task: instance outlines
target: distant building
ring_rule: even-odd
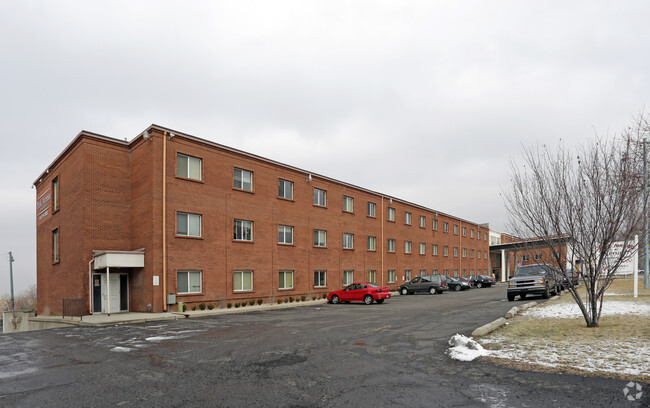
[[[455,276],[489,272],[488,227],[393,197],[172,130],[153,125],[129,142],[82,131],[34,182],[37,194],[37,280],[39,315],[59,315],[62,311],[62,299],[83,298],[84,314],[127,311],[154,312],[176,310],[179,300],[189,305],[211,304],[217,307],[248,300],[271,302],[287,297],[316,297],[356,281],[369,281],[395,288],[415,275],[437,273]]]

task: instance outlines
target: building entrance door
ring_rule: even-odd
[[[128,274],[122,273],[110,273],[109,275],[110,282],[107,282],[107,274],[101,274],[101,313],[112,313],[128,311]],[[110,290],[108,290],[108,284],[110,284]]]
[[[93,283],[93,313],[102,313],[102,280],[100,274],[94,274],[92,279]]]

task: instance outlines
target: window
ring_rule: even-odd
[[[317,247],[326,247],[326,236],[327,232],[323,230],[314,230],[314,246]]]
[[[234,171],[234,188],[250,191],[254,190],[253,189],[253,174],[251,171],[235,168]]]
[[[467,236],[467,229],[466,227],[462,227],[462,236],[465,236],[463,237]]]
[[[433,269],[432,272],[432,274],[437,275],[438,273],[438,269]]]
[[[352,284],[354,281],[354,271],[352,270],[344,270],[343,277],[343,285],[346,286]]]
[[[387,246],[387,251],[390,252],[395,252],[395,239],[388,239]]]
[[[484,233],[484,241],[487,241],[487,238],[488,234],[486,233]]]
[[[395,270],[388,270],[388,283],[395,283],[396,277],[396,275]]]
[[[534,259],[537,261],[542,259],[542,254],[540,253],[538,253],[534,255]]]
[[[278,243],[283,244],[293,244],[293,227],[291,226],[279,225],[278,230]]]
[[[467,250],[466,248],[462,248],[462,254],[463,258],[466,258],[467,256]]]
[[[411,279],[411,271],[412,270],[408,269],[406,270],[405,271],[405,281],[410,281]]]
[[[453,227],[453,231],[454,235],[458,235],[458,225],[455,224]]]
[[[523,255],[522,257],[522,261],[528,261],[530,260],[530,256],[528,255]]]
[[[368,202],[367,205],[367,215],[370,217],[376,217],[376,203],[372,202]]]
[[[177,215],[177,229],[176,234],[180,236],[186,236],[201,237],[201,215],[188,213],[178,212]]]
[[[326,287],[326,271],[324,270],[315,270],[314,273],[314,287]]]
[[[281,289],[293,289],[293,271],[279,271],[279,284],[278,288]]]
[[[354,212],[354,201],[353,197],[348,196],[344,196],[343,199],[343,211],[346,212],[350,212],[350,213]]]
[[[481,238],[481,232],[479,231],[477,231],[477,239],[480,240]]]
[[[240,220],[236,219],[234,221],[234,240],[245,241],[253,241],[253,221]]]
[[[253,291],[253,271],[234,271],[234,291]]]
[[[449,247],[447,246],[443,246],[443,256],[448,256],[448,251]]]
[[[477,258],[480,259],[482,255],[481,250],[477,250]]]
[[[453,250],[453,255],[454,257],[458,257],[458,247],[454,247]]]
[[[458,269],[454,269],[454,276],[459,276],[458,273],[459,270]],[[463,270],[463,276],[466,276],[466,270]]]
[[[188,293],[202,293],[201,282],[202,282],[201,275],[201,271],[191,271],[177,271],[177,293],[181,294]]]
[[[388,221],[395,221],[395,209],[390,207],[388,207],[387,217]]]
[[[426,226],[426,217],[424,216],[420,216],[420,226],[421,228],[425,228]]]
[[[293,182],[281,179],[278,179],[278,197],[291,200],[293,199]]]
[[[435,219],[433,221],[433,230],[436,230],[437,232],[438,228],[438,221],[439,220]]]
[[[60,246],[59,245],[59,230],[58,228],[52,231],[52,241],[53,259],[53,263],[56,263],[60,261],[59,250]]]
[[[407,225],[411,225],[411,213],[409,212],[405,212],[405,224]]]
[[[420,269],[420,276],[422,276],[426,275],[426,269]]]
[[[177,156],[177,176],[179,177],[192,179],[197,180],[202,180],[202,159],[178,153]]]
[[[343,248],[346,249],[353,249],[353,243],[354,235],[349,233],[344,233],[343,236]]]
[[[426,249],[426,244],[424,243],[420,243],[419,246],[419,254],[421,255],[425,255]]]
[[[470,258],[474,258],[474,249],[471,249],[470,252]]]
[[[52,208],[53,206],[53,211],[57,211],[59,208],[59,181],[58,176],[53,179],[52,184],[52,197],[53,201]]]
[[[432,244],[432,255],[437,256],[438,254],[438,245],[436,244]]]
[[[376,270],[368,270],[368,282],[372,283],[376,283]]]
[[[474,230],[472,229],[470,229],[470,238],[474,238]]]
[[[484,254],[484,259],[488,259],[488,251],[485,251]]]
[[[448,269],[444,269],[444,275],[448,275],[449,270]]]
[[[444,222],[443,225],[443,231],[446,233],[448,233],[448,226],[449,226],[447,222]]]
[[[411,252],[411,245],[412,247],[411,241],[405,241],[405,252],[406,254],[410,254]]]
[[[326,205],[326,191],[321,189],[315,188],[314,189],[314,205],[325,207]]]
[[[376,251],[376,237],[372,236],[368,236],[368,238],[367,247],[368,251]]]

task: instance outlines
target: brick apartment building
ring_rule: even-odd
[[[178,300],[190,305],[202,303],[224,308],[226,303],[253,299],[271,302],[284,297],[318,296],[356,281],[371,281],[394,288],[416,275],[435,273],[453,275],[488,274],[489,265],[488,227],[405,201],[166,128],[153,125],[129,142],[82,131],[35,181],[37,196],[37,268],[38,314],[60,315],[64,298],[83,298],[84,314],[126,311],[157,312],[176,310]]]

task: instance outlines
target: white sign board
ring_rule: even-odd
[[[622,262],[614,274],[619,275],[631,275],[635,273],[638,265],[638,261],[637,240],[633,241],[628,241],[627,246],[628,251],[629,251],[627,259]],[[626,241],[619,241],[613,243],[607,256],[606,261],[606,265],[612,265],[616,263],[622,252]],[[607,273],[609,269],[604,268],[602,273]]]

